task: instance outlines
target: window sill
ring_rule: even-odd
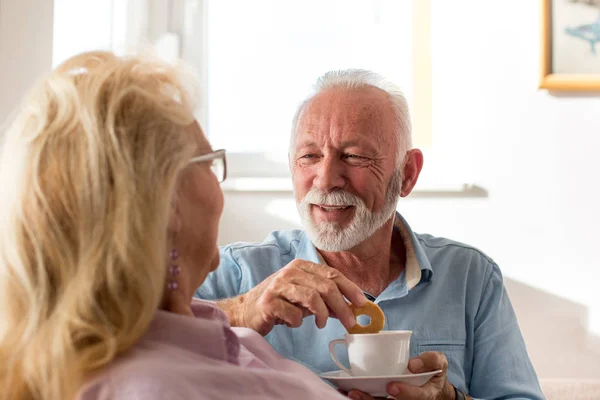
[[[233,177],[228,179],[221,184],[223,191],[228,192],[261,193],[290,193],[293,191],[291,179],[289,177],[285,178],[265,177]],[[488,192],[482,187],[473,183],[437,184],[426,183],[417,185],[409,197],[430,198],[484,198],[488,197]]]

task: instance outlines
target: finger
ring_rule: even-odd
[[[312,313],[306,309],[302,307],[298,307],[302,310],[302,318],[301,322],[303,323],[304,318],[305,318],[310,315],[312,315]],[[275,325],[285,325],[289,327],[294,327],[284,321],[279,319],[276,319],[274,322]]]
[[[319,292],[311,288],[298,285],[291,285],[282,295],[291,302],[298,305],[302,305],[308,311],[315,316],[315,322],[318,328],[324,328],[329,317],[329,310],[324,300]]]
[[[312,288],[298,284],[279,281],[274,281],[271,294],[277,294],[278,297],[295,305],[299,305],[308,310],[311,314],[315,315],[315,323],[319,328],[323,328],[326,324],[329,317],[329,311],[323,299],[318,291]]]
[[[428,387],[423,387],[413,386],[405,383],[397,382],[387,383],[386,389],[389,394],[393,397],[398,399],[407,400],[418,400],[428,398],[433,398],[428,395],[431,390],[428,390]]]
[[[313,314],[308,310],[303,307],[297,306],[296,304],[296,306],[302,310],[302,319],[307,318],[305,317],[309,316]],[[273,322],[277,325],[281,325],[285,324],[285,321],[284,321],[277,319]]]
[[[367,303],[367,299],[364,293],[361,288],[341,274],[338,270],[331,269],[336,272],[339,276],[333,279],[336,283],[343,295],[353,304],[359,307],[363,306]]]
[[[366,304],[367,300],[362,290],[353,282],[344,276],[341,272],[334,268],[321,264],[307,263],[305,264],[300,264],[300,267],[313,274],[334,281],[338,287],[340,291],[351,303],[360,307]]]
[[[413,373],[419,373],[438,370],[442,370],[442,375],[446,372],[448,367],[448,363],[447,359],[443,353],[439,352],[425,352],[420,355],[409,360],[408,369]]]
[[[353,390],[352,390],[348,393],[348,397],[353,400],[374,400],[374,398],[368,394],[365,393],[355,389]]]
[[[356,324],[355,318],[344,297],[336,283],[332,280],[324,278],[322,276],[312,274],[303,270],[298,270],[294,275],[290,274],[285,278],[297,285],[310,288],[320,295],[328,311],[328,317],[333,315],[342,322],[343,325],[348,329]]]
[[[425,372],[424,369],[425,365],[423,361],[420,357],[420,355],[409,360],[408,367],[409,371],[413,373],[418,373]]]
[[[272,321],[275,323],[283,323],[290,327],[301,327],[304,316],[304,310],[300,306],[292,304],[286,300],[279,297],[271,298],[266,298],[257,305],[263,310],[263,320],[268,321]]]
[[[360,287],[349,279],[344,276],[341,272],[336,269],[326,265],[318,264],[313,264],[313,271],[324,278],[333,280],[336,284],[344,296],[353,304],[359,307],[361,307],[368,303],[364,293]]]
[[[413,373],[420,373],[430,371],[441,370],[441,372],[432,377],[427,383],[420,387],[409,385],[404,383],[396,382],[389,383],[387,386],[388,393],[398,398],[409,400],[415,399],[430,398],[427,396],[438,396],[444,388],[444,383],[446,382],[447,362],[445,355],[440,352],[426,352],[418,356],[409,360],[409,370]]]
[[[352,328],[357,322],[355,317],[347,301],[345,300],[343,295],[336,284],[328,280],[323,280],[317,289],[324,300],[330,312],[330,316],[333,315],[343,324],[346,329]]]

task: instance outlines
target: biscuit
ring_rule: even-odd
[[[349,306],[353,313],[356,319],[360,315],[366,315],[370,317],[370,323],[365,326],[361,325],[357,322],[354,326],[347,330],[349,334],[356,334],[377,333],[384,328],[385,320],[385,315],[379,306],[371,301],[368,301],[363,307],[358,307],[351,304]]]

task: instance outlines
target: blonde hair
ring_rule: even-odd
[[[195,149],[196,139],[186,126],[192,123],[195,93],[188,90],[187,76],[178,69],[141,56],[119,57],[102,51],[77,55],[61,65],[33,89],[7,132],[0,170],[3,203],[0,207],[0,380],[0,399],[72,399],[88,374],[104,366],[135,343],[147,329],[164,293],[166,264],[167,228],[171,200],[178,176]]]

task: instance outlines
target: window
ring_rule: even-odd
[[[109,50],[121,55],[127,51],[137,51],[142,44],[149,42],[149,33],[148,24],[151,22],[148,15],[148,2],[136,0],[99,0],[91,1],[69,0],[54,0],[53,37],[52,61],[53,67],[72,56],[84,51],[101,50]]]
[[[167,59],[181,57],[195,69],[202,84],[205,98],[196,114],[215,148],[227,148],[229,178],[224,185],[261,190],[289,190],[287,151],[292,119],[297,106],[310,91],[317,77],[332,69],[361,68],[373,70],[397,83],[404,91],[411,109],[414,144],[426,152],[426,165],[419,181],[420,185],[463,189],[462,185],[469,182],[468,173],[471,169],[467,157],[456,155],[456,149],[447,150],[451,139],[448,124],[447,107],[436,107],[436,91],[448,79],[443,62],[432,65],[432,59],[442,61],[451,55],[452,43],[445,42],[444,3],[428,0],[101,0],[83,5],[76,0],[55,0],[54,64],[80,51],[98,48],[113,49],[118,53],[150,43]],[[256,178],[262,179],[257,189]],[[448,93],[440,99],[449,99]]]
[[[183,28],[184,33],[195,27],[193,35],[184,34],[182,58],[194,62],[205,85],[206,101],[199,118],[216,148],[227,148],[230,165],[230,178],[225,185],[250,190],[266,190],[289,189],[287,153],[292,118],[297,106],[309,92],[317,77],[332,69],[357,68],[371,69],[394,81],[404,90],[411,109],[414,145],[425,151],[427,161],[416,189],[458,192],[464,192],[471,168],[468,156],[460,156],[452,141],[446,120],[436,117],[434,82],[448,79],[442,63],[433,68],[432,53],[448,56],[452,46],[444,39],[448,25],[444,19],[443,3],[430,0],[256,0],[250,1],[228,0],[190,0],[196,13],[187,12],[188,25]],[[190,41],[196,43],[196,48],[185,44]],[[439,108],[444,119],[445,107]]]
[[[112,35],[113,15],[112,0],[97,0],[93,2],[84,2],[76,0],[54,0],[53,48],[52,56],[53,67],[75,54],[84,51],[99,49],[110,50],[112,46]]]
[[[431,130],[420,122],[431,119],[431,96],[427,94],[430,68],[422,66],[429,63],[427,37],[423,38],[426,46],[415,46],[415,34],[428,33],[428,8],[429,1],[366,0],[291,0],[287,1],[269,0],[242,1],[230,0],[204,1],[204,12],[207,23],[206,36],[206,77],[207,105],[204,116],[206,129],[214,146],[227,148],[232,160],[231,177],[257,177],[287,176],[287,150],[292,118],[298,104],[309,92],[317,77],[331,69],[362,68],[376,71],[402,86],[412,110],[421,110],[421,118],[415,118],[415,143],[420,146],[430,143]],[[416,14],[427,23],[415,30],[412,23]],[[420,58],[421,68],[415,69],[413,63],[413,50]],[[416,91],[415,78],[420,78],[426,87]]]

